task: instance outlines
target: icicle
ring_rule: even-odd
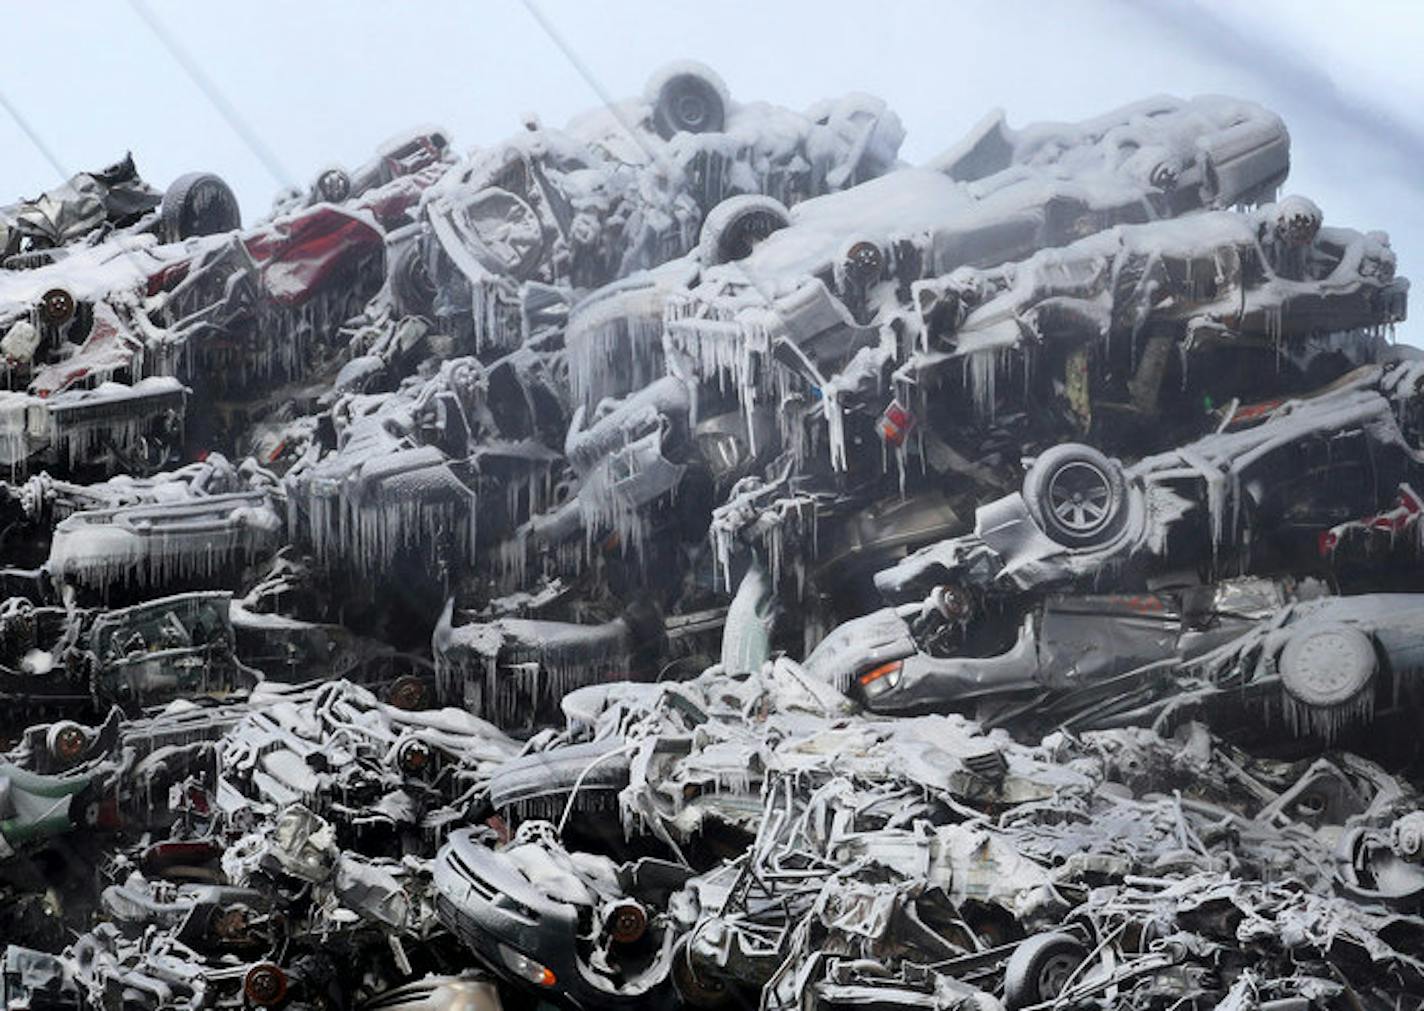
[[[995,415],[996,403],[996,383],[998,363],[1000,351],[994,347],[970,352],[966,358],[966,374],[965,378],[978,417],[985,420],[992,421]]]
[[[646,386],[666,372],[663,348],[663,306],[666,296],[660,288],[649,288],[608,298],[577,314],[568,326],[565,340],[570,356],[569,381],[573,398],[591,408],[606,397],[619,397]]]
[[[1374,711],[1374,692],[1367,688],[1355,697],[1339,705],[1330,707],[1311,706],[1297,700],[1286,691],[1281,693],[1283,715],[1288,729],[1293,735],[1299,737],[1309,735],[1320,737],[1328,744],[1333,743],[1342,731],[1351,726],[1366,724],[1372,720]]]

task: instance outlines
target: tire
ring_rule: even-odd
[[[682,63],[665,68],[649,82],[648,97],[653,107],[652,120],[655,131],[666,141],[681,132],[695,134],[719,132],[724,128],[728,101],[726,88],[718,75],[709,68],[698,63]]]
[[[711,210],[705,219],[700,233],[699,248],[704,263],[710,266],[740,260],[749,255],[756,244],[774,232],[790,225],[789,213],[781,202],[767,196],[751,194],[732,197],[722,201]]]
[[[160,234],[164,242],[177,242],[191,237],[215,234],[235,230],[241,226],[241,216],[236,196],[228,185],[219,177],[210,173],[190,173],[179,178],[165,192],[160,209]]]
[[[735,995],[722,981],[708,978],[699,973],[690,956],[690,942],[686,936],[676,943],[671,956],[672,963],[670,973],[675,993],[688,1006],[701,1009],[714,1009],[728,1006]]]
[[[98,826],[100,819],[101,798],[97,789],[92,782],[70,796],[67,811],[70,822],[76,829],[93,829]]]
[[[409,243],[400,248],[394,257],[389,270],[392,297],[401,314],[427,316],[431,315],[436,295],[435,287],[429,277],[420,248],[417,243]]]
[[[1120,464],[1090,446],[1067,443],[1052,448],[1037,458],[1025,477],[1023,495],[1030,511],[1046,535],[1061,545],[1077,548],[1097,546],[1109,541],[1120,532],[1126,520],[1126,484]]]
[[[1004,1004],[1007,1011],[1013,1011],[1041,1003],[1057,996],[1069,978],[1087,957],[1087,949],[1073,935],[1055,932],[1037,935],[1026,940],[1015,949],[1006,965],[1004,977]]]
[[[1314,710],[1328,712],[1345,707],[1368,691],[1378,669],[1378,657],[1370,637],[1356,627],[1338,623],[1328,623],[1302,629],[1289,639],[1280,654],[1279,671],[1284,690],[1300,704]]]

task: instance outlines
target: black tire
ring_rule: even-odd
[[[669,139],[681,132],[697,134],[721,131],[725,124],[727,97],[725,85],[712,70],[698,64],[683,64],[667,69],[654,77],[649,86],[649,97],[653,107],[653,127],[662,138]]]
[[[1069,978],[1087,958],[1087,949],[1073,935],[1055,932],[1037,935],[1026,940],[1014,950],[1006,965],[1004,977],[1004,1005],[1007,1011],[1013,1011],[1041,1003],[1057,996]]]
[[[745,258],[761,240],[790,224],[789,212],[781,202],[767,196],[752,194],[731,197],[718,203],[708,214],[701,229],[699,246],[704,264],[711,265],[731,262]]]
[[[713,1009],[727,1006],[735,995],[722,981],[705,977],[692,962],[689,952],[689,939],[685,937],[677,941],[671,956],[672,961],[670,973],[675,993],[688,1006],[701,1009]]]
[[[70,796],[67,811],[70,822],[76,829],[93,829],[97,827],[100,819],[101,798],[98,790],[92,782]]]
[[[427,316],[431,315],[436,295],[436,289],[425,266],[424,258],[418,244],[412,242],[401,247],[395,255],[389,269],[392,296],[397,308],[402,314]]]
[[[1025,477],[1023,494],[1029,510],[1044,532],[1055,541],[1069,547],[1089,547],[1106,543],[1119,533],[1127,519],[1126,484],[1120,464],[1090,446],[1067,443],[1052,448],[1037,458]]]
[[[165,191],[160,210],[160,228],[162,241],[174,242],[196,236],[210,235],[235,230],[241,226],[241,216],[237,199],[231,188],[219,177],[210,173],[191,173],[180,177]]]

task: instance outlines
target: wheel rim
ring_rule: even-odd
[[[881,249],[874,242],[858,241],[848,249],[846,255],[846,268],[848,273],[861,283],[867,284],[878,279],[883,269],[884,259]]]
[[[399,709],[407,711],[416,711],[426,707],[427,699],[426,687],[419,679],[408,675],[404,675],[396,680],[391,689],[389,698],[390,704]]]
[[[1081,962],[1070,953],[1063,953],[1051,957],[1045,961],[1039,972],[1038,979],[1038,988],[1040,1000],[1046,1000],[1058,997]]]
[[[736,260],[746,257],[758,243],[783,226],[784,222],[775,215],[766,211],[753,211],[742,216],[727,233],[723,241],[723,260]]]
[[[708,111],[707,104],[702,96],[691,90],[685,90],[676,97],[674,105],[679,122],[691,132],[695,131],[704,124],[708,117]]]
[[[74,297],[66,290],[59,288],[55,288],[44,293],[41,302],[41,314],[45,322],[55,326],[61,325],[69,321],[75,315],[77,306]]]
[[[277,966],[266,963],[261,963],[250,968],[244,977],[244,992],[251,1003],[264,1007],[269,1007],[281,1001],[287,991],[287,981],[284,973]]]
[[[1112,493],[1110,479],[1100,468],[1085,462],[1073,462],[1065,465],[1054,474],[1049,483],[1048,494],[1049,507],[1055,523],[1068,532],[1079,535],[1091,534],[1102,528],[1110,518]]]
[[[83,733],[77,726],[66,726],[61,728],[55,736],[54,747],[55,757],[64,762],[72,762],[79,757],[87,743]]]
[[[350,196],[351,184],[349,177],[343,172],[338,170],[328,170],[319,177],[318,184],[318,189],[322,197],[329,202],[342,202]]]

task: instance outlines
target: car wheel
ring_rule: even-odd
[[[221,178],[211,173],[191,173],[180,177],[165,192],[160,209],[160,228],[163,241],[174,242],[196,236],[210,235],[235,230],[241,226],[240,210],[235,194]]]
[[[418,676],[406,674],[397,678],[390,688],[388,694],[388,703],[394,707],[403,711],[414,712],[430,708],[432,692],[426,682]]]
[[[51,327],[59,327],[69,322],[77,314],[77,303],[73,295],[65,288],[51,288],[42,295],[39,306],[39,314],[42,322]]]
[[[722,981],[709,978],[699,972],[691,959],[689,940],[685,937],[678,941],[672,953],[671,976],[676,994],[689,1007],[709,1009],[718,1008],[728,1005],[733,996],[730,990]]]
[[[1029,938],[1016,948],[1006,963],[1004,979],[1004,1005],[1010,1011],[1042,1003],[1058,996],[1074,973],[1087,958],[1087,950],[1075,937],[1065,933],[1046,933]]]
[[[419,246],[413,242],[401,248],[396,254],[389,270],[392,296],[399,311],[403,314],[429,316],[432,311],[436,295],[435,287],[430,278]]]
[[[1059,543],[1071,547],[1090,547],[1105,543],[1120,531],[1126,518],[1126,485],[1120,464],[1090,446],[1069,443],[1054,447],[1037,458],[1025,477],[1023,496],[1044,533]]]
[[[670,139],[679,132],[697,134],[722,131],[725,121],[727,94],[725,85],[710,68],[694,63],[683,63],[666,68],[650,81],[648,90],[653,109],[653,127],[662,138]]]
[[[67,812],[71,824],[77,828],[94,828],[99,825],[101,810],[100,798],[97,790],[91,782],[70,796]]]
[[[704,263],[712,265],[730,262],[745,258],[759,242],[774,232],[789,225],[790,219],[786,207],[779,201],[767,196],[751,194],[731,197],[717,204],[708,214],[702,226],[699,245]]]
[[[252,965],[245,974],[243,980],[243,994],[249,1004],[259,1007],[272,1007],[280,1003],[286,996],[289,986],[287,975],[281,968],[271,962],[263,962]]]
[[[1287,716],[1296,723],[1330,738],[1342,723],[1366,713],[1372,699],[1372,683],[1379,664],[1373,641],[1360,629],[1345,624],[1325,624],[1301,630],[1289,639],[1279,655],[1278,669],[1287,697]]]

